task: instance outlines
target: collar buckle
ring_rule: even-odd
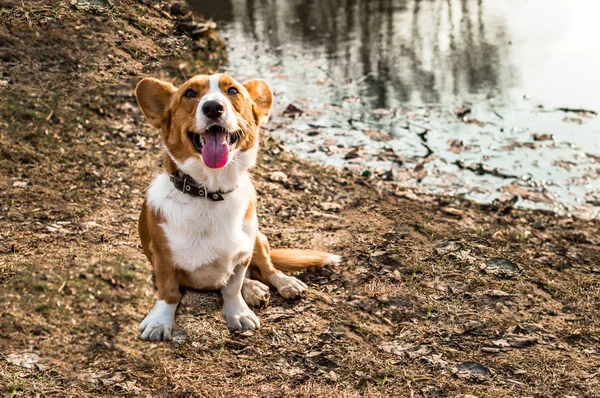
[[[186,191],[189,192],[191,188],[190,186],[186,184],[188,177],[186,176],[183,181],[182,188],[182,193],[186,194]]]

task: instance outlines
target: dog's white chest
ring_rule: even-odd
[[[234,260],[249,256],[252,252],[257,228],[255,219],[244,221],[244,215],[253,193],[253,189],[250,182],[242,184],[234,191],[226,195],[223,201],[215,202],[205,198],[197,198],[186,195],[176,190],[169,180],[168,175],[162,174],[155,179],[148,192],[148,203],[162,214],[164,221],[160,225],[164,232],[168,242],[172,258],[178,268],[190,272],[197,270],[205,265],[217,262],[234,266]]]

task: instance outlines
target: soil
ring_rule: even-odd
[[[179,83],[191,74],[216,72],[225,60],[224,49],[210,23],[197,19],[192,30],[185,9],[154,1],[52,1],[0,2],[0,52],[3,64],[0,79],[0,393],[4,396],[82,397],[117,396],[172,397],[206,396],[441,397],[600,397],[600,260],[599,222],[560,217],[551,213],[516,210],[508,203],[484,206],[455,197],[423,196],[373,176],[363,177],[299,160],[266,130],[254,175],[259,196],[259,220],[273,247],[321,248],[343,255],[340,266],[313,270],[298,276],[311,287],[303,298],[285,301],[273,291],[269,305],[257,310],[262,324],[260,331],[230,334],[220,316],[220,295],[186,291],[176,318],[177,336],[172,343],[154,344],[137,340],[138,325],[154,302],[151,272],[139,246],[136,225],[144,191],[160,163],[160,148],[155,131],[144,121],[133,96],[134,84],[143,76],[159,76]]]

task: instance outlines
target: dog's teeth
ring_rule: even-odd
[[[204,136],[201,135],[200,140],[201,145],[204,146],[205,144],[205,140]]]

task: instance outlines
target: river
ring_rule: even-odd
[[[255,77],[264,78],[272,87],[276,100],[269,129],[300,157],[375,178],[392,179],[420,193],[462,195],[483,203],[517,199],[516,207],[548,209],[587,218],[600,217],[600,122],[596,112],[600,109],[600,54],[598,50],[600,1],[524,0],[225,0],[213,2],[189,0],[195,11],[218,22],[218,31],[228,46],[229,73],[239,80]],[[298,112],[283,112],[291,103]]]

